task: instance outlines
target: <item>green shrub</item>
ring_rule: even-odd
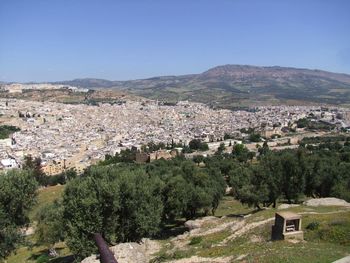
[[[42,254],[44,255],[40,255],[36,260],[36,263],[46,263],[50,261],[50,258],[48,254]]]
[[[318,229],[320,224],[318,224],[320,223],[315,221],[310,223],[306,226],[306,229],[311,230],[317,230]]]
[[[201,243],[203,239],[201,239],[203,238],[199,236],[197,237],[193,237],[190,242],[189,245],[195,245]]]

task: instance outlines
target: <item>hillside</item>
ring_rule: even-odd
[[[349,205],[335,206],[331,204],[324,206],[310,206],[310,202],[302,205],[282,205],[276,209],[268,209],[257,211],[242,204],[229,196],[225,196],[218,207],[215,217],[211,216],[188,221],[186,224],[190,229],[183,226],[184,221],[180,220],[171,225],[167,226],[168,232],[154,240],[145,239],[139,243],[122,243],[110,249],[117,254],[119,263],[128,262],[146,262],[148,258],[153,258],[152,263],[168,262],[176,263],[213,262],[223,263],[230,262],[276,262],[332,262],[350,254],[349,245],[350,211]],[[281,241],[271,242],[271,227],[273,223],[274,213],[281,211],[289,211],[302,215],[302,226],[305,242],[293,242]],[[35,243],[30,246],[23,246],[19,248],[7,259],[7,263],[26,262],[47,262],[66,263],[73,262],[74,258],[64,242],[55,243],[55,248],[59,253],[59,257],[53,259],[48,256],[46,247]],[[59,185],[38,190],[38,201],[30,213],[30,219],[35,221],[35,215],[41,208],[59,198],[62,194],[65,186]],[[82,261],[92,263],[99,262],[94,255]],[[34,236],[27,236],[28,240],[34,242]],[[131,261],[135,258],[145,260]],[[310,224],[318,227],[311,228]]]
[[[29,90],[29,89],[22,92],[11,93],[4,91],[0,91],[0,97],[5,98],[14,99],[18,99],[48,102],[56,102],[74,104],[88,104],[93,105],[100,102],[107,103],[120,103],[126,100],[136,100],[140,99],[136,96],[123,91],[115,90],[91,90],[88,92],[74,92],[68,89],[63,89],[43,90],[35,89]]]
[[[262,67],[242,65],[225,65],[213,68],[200,74],[196,74],[179,76],[167,76],[136,80],[124,81],[110,81],[98,79],[79,79],[71,81],[59,82],[58,83],[90,88],[108,88],[124,90],[148,98],[169,101],[188,100],[206,103],[215,107],[231,108],[255,105],[286,104],[290,105],[307,104],[330,104],[350,106],[350,75],[327,72],[327,71],[304,69],[281,67],[276,66],[272,67]]]

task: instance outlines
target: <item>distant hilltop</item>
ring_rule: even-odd
[[[263,105],[311,105],[330,104],[350,107],[350,75],[329,72],[325,71],[276,66],[268,67],[263,67],[244,65],[224,65],[212,68],[200,74],[193,74],[177,76],[164,76],[145,79],[122,81],[114,81],[90,78],[56,82],[50,84],[61,85],[68,85],[81,88],[96,89],[113,89],[152,99],[172,102],[187,100],[205,103],[213,107],[227,108],[232,109],[240,107]]]

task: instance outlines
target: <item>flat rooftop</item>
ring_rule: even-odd
[[[277,212],[276,214],[285,219],[289,220],[296,219],[300,219],[301,217],[301,215],[291,212],[286,211],[284,212]]]

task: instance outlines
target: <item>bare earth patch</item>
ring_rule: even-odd
[[[349,203],[344,200],[336,198],[330,197],[326,198],[323,198],[311,199],[304,202],[304,205],[308,206],[312,206],[316,207],[321,206],[339,206],[350,207],[350,203]]]
[[[141,243],[129,242],[131,243],[122,243],[117,245],[110,248],[113,253],[114,253],[115,257],[118,261],[118,263],[145,263],[149,262],[153,254],[157,253],[160,249],[160,245],[157,241],[148,239],[143,239]],[[98,263],[101,261],[95,256],[97,255],[93,255],[84,259],[81,263]]]

